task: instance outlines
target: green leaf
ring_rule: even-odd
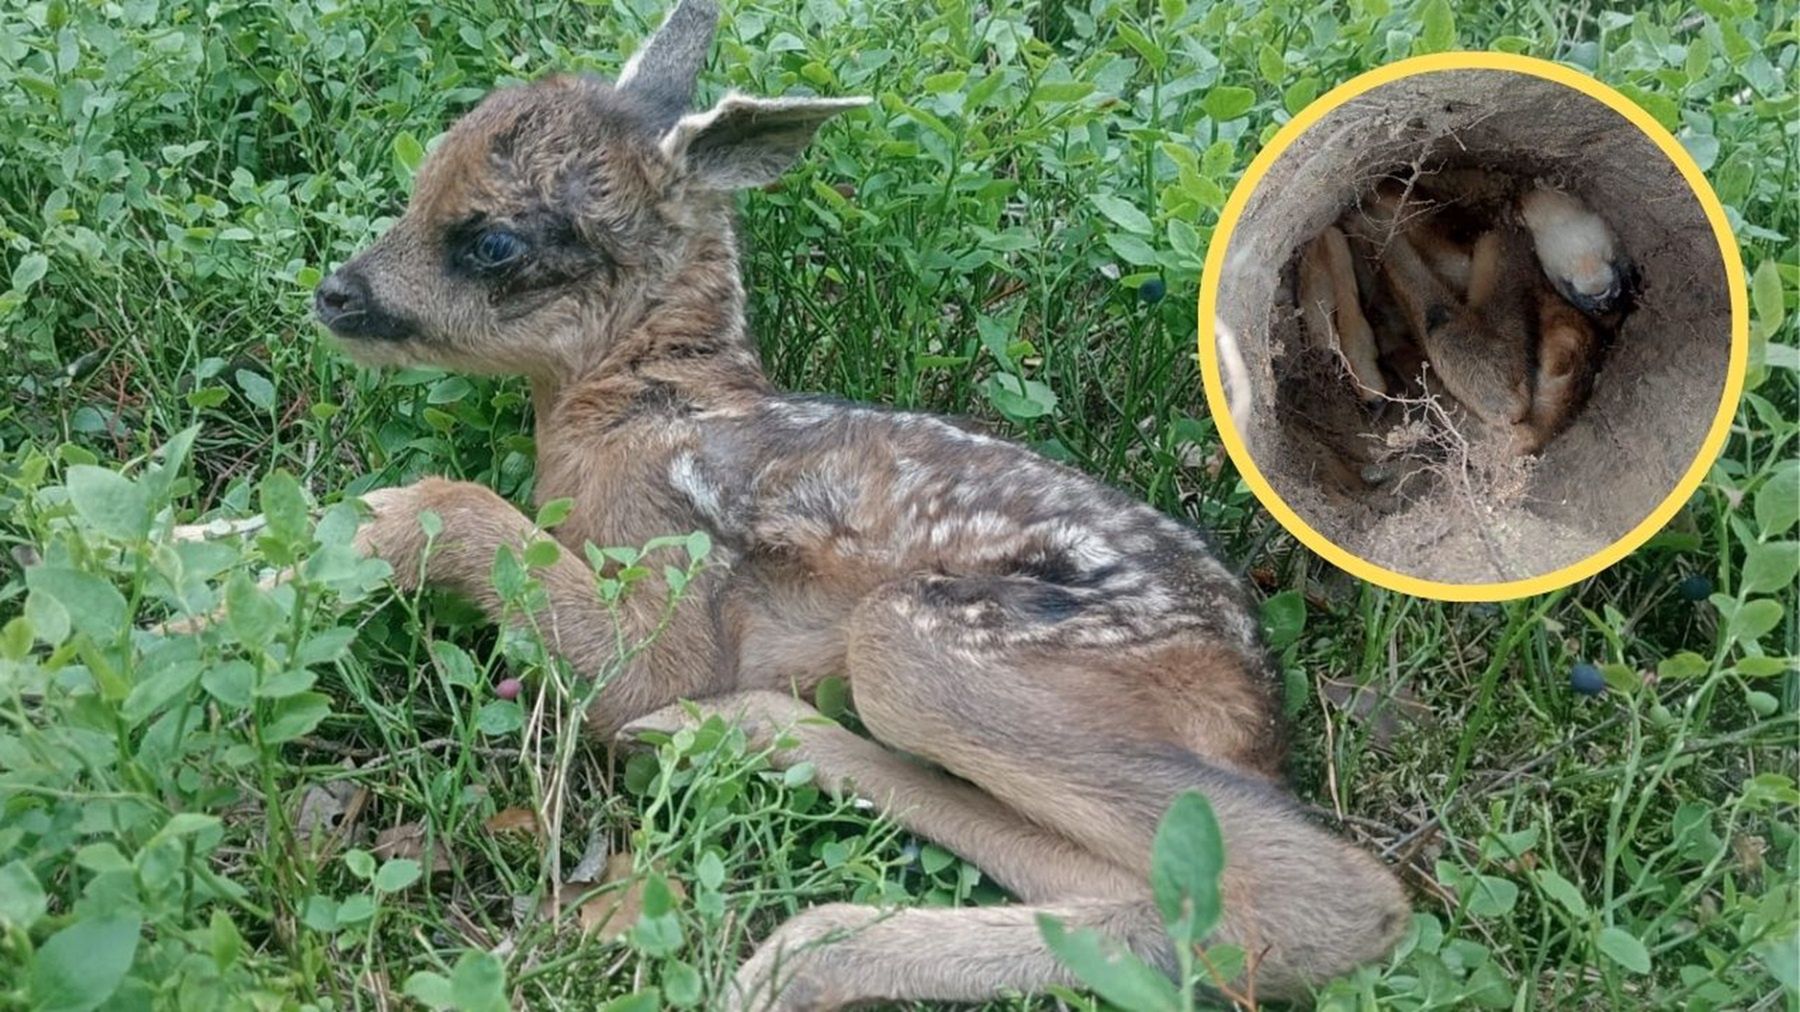
[[[61,645],[69,636],[71,629],[71,620],[67,609],[55,598],[46,593],[32,591],[26,595],[22,617],[28,625],[32,635],[52,647]],[[20,651],[19,656],[23,656],[24,651]]]
[[[272,382],[258,373],[245,369],[240,369],[234,374],[239,387],[251,404],[266,412],[272,412],[276,406],[275,388]]]
[[[1272,651],[1280,651],[1297,640],[1304,630],[1306,615],[1306,606],[1304,597],[1299,591],[1289,590],[1275,594],[1263,602],[1261,610],[1261,625],[1269,647]]]
[[[1756,492],[1754,503],[1754,513],[1760,533],[1766,538],[1783,534],[1800,520],[1800,461],[1788,460],[1778,465]]]
[[[1287,75],[1287,66],[1280,53],[1274,46],[1264,43],[1259,49],[1257,59],[1258,70],[1268,83],[1279,86]]]
[[[1751,279],[1750,292],[1757,333],[1765,338],[1774,334],[1785,319],[1785,308],[1776,260],[1771,258],[1762,261],[1755,270]]]
[[[259,485],[259,501],[267,527],[262,543],[266,544],[271,540],[285,548],[302,549],[311,541],[311,528],[307,502],[299,483],[287,470],[278,468],[265,476]],[[282,563],[293,562],[294,554],[284,551],[276,561]]]
[[[462,376],[450,376],[432,385],[427,396],[427,404],[436,405],[453,404],[461,401],[474,389],[473,384]]]
[[[1489,918],[1500,918],[1510,913],[1516,904],[1518,889],[1516,884],[1504,878],[1484,875],[1467,876],[1461,880],[1461,899],[1465,907],[1472,915]]]
[[[1038,914],[1037,921],[1040,933],[1046,944],[1061,962],[1084,984],[1107,1002],[1134,1012],[1171,1012],[1182,1007],[1174,985],[1161,971],[1150,968],[1116,941],[1086,927],[1069,932],[1060,921],[1047,914]]]
[[[557,542],[548,538],[540,538],[527,545],[522,555],[523,562],[528,568],[539,569],[553,565],[561,558],[561,548]]]
[[[13,292],[24,294],[47,274],[48,260],[43,253],[33,252],[22,257],[12,272],[11,281],[11,288]]]
[[[350,626],[338,626],[314,633],[301,643],[294,658],[296,664],[309,665],[330,663],[344,657],[358,630]]]
[[[1221,140],[1215,142],[1207,148],[1200,162],[1199,171],[1207,177],[1217,177],[1227,174],[1236,161],[1236,144],[1230,140]]]
[[[1705,78],[1712,55],[1710,44],[1703,35],[1696,34],[1687,42],[1683,68],[1690,85],[1701,81]]]
[[[215,908],[211,916],[209,927],[211,955],[218,970],[222,972],[230,968],[237,960],[243,949],[243,941],[242,936],[228,912],[221,908]]]
[[[997,373],[988,376],[982,385],[983,392],[995,408],[1012,420],[1022,421],[1049,415],[1055,410],[1057,398],[1048,386],[1033,380],[1022,380],[1014,375]]]
[[[200,679],[203,688],[222,703],[234,709],[248,708],[252,700],[255,681],[255,670],[248,662],[240,659],[227,662],[207,669]]]
[[[1155,249],[1141,237],[1129,234],[1116,233],[1105,235],[1106,244],[1123,260],[1134,267],[1147,267],[1154,266],[1158,259]]]
[[[1747,656],[1739,659],[1731,668],[1744,677],[1758,678],[1773,677],[1785,673],[1795,665],[1789,658],[1762,656]]]
[[[470,951],[461,956],[454,968],[450,980],[450,989],[456,1007],[462,1012],[511,1012],[506,996],[504,968],[498,959],[489,953]]]
[[[1234,86],[1219,86],[1210,90],[1201,102],[1202,109],[1216,122],[1224,122],[1238,118],[1248,113],[1255,103],[1255,92],[1249,88]]]
[[[518,731],[524,724],[523,712],[516,702],[501,700],[486,703],[478,712],[476,722],[477,728],[484,734],[492,736],[508,735]]]
[[[1707,673],[1711,666],[1707,660],[1699,655],[1690,651],[1683,651],[1661,661],[1657,667],[1658,678],[1667,681],[1697,677]]]
[[[564,521],[572,512],[574,500],[568,496],[547,501],[538,509],[534,523],[539,529],[548,529],[556,526]]]
[[[25,932],[47,911],[47,896],[28,865],[21,860],[14,860],[0,867],[0,928],[11,927]]]
[[[127,622],[127,604],[122,594],[107,581],[88,573],[64,567],[41,565],[28,568],[25,572],[26,586],[34,593],[43,593],[62,606],[75,630],[86,634],[100,642],[109,642],[123,631]]]
[[[1800,543],[1789,541],[1778,541],[1754,545],[1749,549],[1743,568],[1741,591],[1746,594],[1770,593],[1791,587],[1800,571]]]
[[[1800,939],[1790,930],[1758,946],[1755,951],[1770,974],[1790,996],[1800,991]]]
[[[40,1012],[87,1012],[103,1003],[118,989],[133,961],[140,940],[141,922],[134,914],[79,921],[52,935],[34,955],[30,985],[31,1007]]]
[[[428,652],[449,684],[472,689],[480,684],[480,677],[471,658],[456,644],[443,640],[431,640],[428,644]]]
[[[269,593],[261,588],[242,570],[233,573],[227,582],[224,596],[227,622],[234,635],[247,646],[260,647],[270,642],[280,630],[283,618],[281,609]]]
[[[845,714],[849,708],[850,695],[847,681],[840,676],[828,676],[820,681],[814,692],[814,704],[820,713],[835,720]]]
[[[1142,56],[1153,69],[1160,71],[1167,63],[1167,53],[1157,42],[1128,21],[1122,19],[1113,22],[1114,28],[1122,39]]]
[[[397,163],[409,176],[415,173],[424,160],[425,154],[424,147],[412,132],[403,130],[393,140],[393,153]]]
[[[419,971],[408,977],[403,986],[403,993],[434,1010],[444,1010],[454,1008],[456,1001],[450,980],[442,975],[429,971]]]
[[[192,446],[201,428],[196,424],[180,431],[163,444],[157,451],[160,462],[148,468],[138,480],[143,489],[152,512],[169,501],[175,481],[180,475],[190,455]]]
[[[939,94],[961,90],[967,79],[967,71],[953,70],[934,74],[925,77],[922,83],[925,91],[932,94]]]
[[[347,868],[360,880],[366,881],[372,878],[376,868],[373,857],[368,851],[357,848],[352,848],[344,853],[343,860]]]
[[[1596,943],[1600,951],[1616,964],[1635,974],[1648,974],[1651,968],[1650,956],[1643,942],[1627,930],[1616,926],[1604,928],[1599,934]]]
[[[374,888],[381,892],[397,892],[410,886],[422,877],[422,867],[418,861],[407,859],[391,859],[383,863],[373,881]]]
[[[277,699],[289,697],[311,689],[318,678],[312,671],[304,669],[288,669],[265,677],[254,693],[258,698]]]
[[[1456,45],[1456,31],[1453,12],[1449,0],[1430,0],[1420,12],[1421,30],[1419,44],[1414,47],[1414,52],[1420,54],[1447,51]]]
[[[1203,941],[1218,921],[1222,908],[1220,881],[1225,862],[1224,847],[1217,822],[1208,800],[1199,792],[1189,790],[1178,796],[1162,819],[1153,839],[1151,881],[1153,893],[1172,938],[1178,943],[1197,944]]]
[[[958,859],[950,852],[932,844],[926,844],[920,850],[919,860],[921,869],[928,875],[935,875],[952,865]]]
[[[1589,916],[1589,908],[1583,896],[1575,886],[1553,869],[1541,867],[1532,871],[1533,879],[1544,894],[1561,906],[1572,916],[1580,921]]]
[[[289,741],[309,733],[331,712],[330,698],[320,693],[308,692],[282,699],[272,706],[269,720],[263,725],[262,738],[265,744],[275,744]]]
[[[722,860],[716,853],[709,850],[696,865],[695,873],[697,881],[705,888],[716,890],[722,886],[726,876],[726,870]]]
[[[1190,223],[1172,217],[1167,223],[1166,234],[1169,245],[1176,253],[1195,261],[1203,260],[1203,245],[1198,231]]]
[[[333,904],[330,913],[330,925],[328,931],[332,932],[367,921],[373,917],[376,907],[374,898],[366,893],[357,893],[346,897],[339,903]]]
[[[641,893],[641,915],[646,918],[659,918],[671,912],[674,906],[674,897],[666,879],[660,875],[652,873],[645,876]]]
[[[662,975],[662,990],[671,1005],[684,1008],[698,1004],[703,995],[703,982],[699,973],[691,964],[679,959],[673,959],[664,964]]]
[[[1781,604],[1774,599],[1762,598],[1746,602],[1731,615],[1728,630],[1731,639],[1740,642],[1756,642],[1779,624],[1784,614]]]
[[[132,686],[121,707],[121,715],[130,726],[135,726],[171,702],[187,693],[198,682],[203,669],[202,663],[195,660],[163,664],[140,676],[140,680]]]
[[[1152,233],[1153,227],[1151,219],[1130,202],[1116,195],[1103,193],[1093,195],[1091,199],[1104,215],[1121,228],[1131,233],[1141,236],[1147,236]]]
[[[337,900],[312,894],[301,909],[301,923],[325,936],[337,930]]]
[[[1320,84],[1318,78],[1306,77],[1289,86],[1283,93],[1283,107],[1291,114],[1297,114],[1312,102],[1319,94]]]
[[[1068,80],[1070,81],[1042,82],[1037,84],[1031,94],[1031,102],[1038,104],[1061,103],[1078,101],[1095,92],[1095,85],[1088,81]]]
[[[816,768],[812,762],[801,762],[795,764],[787,769],[782,773],[782,780],[783,786],[789,789],[795,789],[811,783],[816,772]]]
[[[128,541],[141,538],[148,532],[151,516],[148,498],[141,486],[113,470],[87,465],[72,465],[67,472],[66,485],[71,502],[80,516],[95,529],[111,538]]]

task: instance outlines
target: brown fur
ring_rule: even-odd
[[[1374,332],[1362,312],[1350,248],[1342,231],[1330,226],[1309,244],[1302,255],[1299,291],[1302,313],[1313,341],[1337,352],[1364,400],[1376,400],[1388,392],[1378,361],[1379,352]]]
[[[412,204],[392,231],[321,286],[320,312],[354,355],[375,362],[424,362],[530,376],[536,408],[539,500],[570,497],[575,509],[554,535],[570,551],[541,573],[547,606],[530,617],[577,669],[599,671],[616,661],[616,634],[645,639],[662,622],[662,587],[644,587],[615,617],[598,603],[580,545],[637,545],[659,534],[707,529],[716,557],[654,640],[602,690],[590,721],[602,737],[685,722],[680,697],[744,722],[762,737],[792,725],[799,744],[776,755],[784,766],[808,760],[825,790],[858,792],[904,826],[969,858],[1025,904],[1001,909],[876,911],[835,905],[804,911],[767,940],[741,970],[733,1007],[811,1010],[870,1000],[980,1000],[1072,981],[1037,936],[1039,911],[1105,930],[1164,967],[1173,965],[1146,882],[1156,819],[1179,791],[1200,788],[1213,802],[1227,845],[1227,911],[1217,939],[1245,944],[1259,958],[1259,993],[1285,996],[1386,953],[1406,923],[1407,901],[1380,862],[1310,823],[1272,782],[1283,753],[1274,683],[1245,591],[1193,530],[1079,473],[938,419],[776,393],[764,376],[745,328],[728,192],[776,173],[841,102],[728,99],[711,113],[684,117],[649,99],[683,90],[650,58],[621,89],[587,78],[557,78],[497,93],[454,127],[421,174]],[[376,514],[359,539],[401,577],[457,590],[498,613],[488,578],[495,552],[533,537],[529,520],[485,488],[434,479],[367,497]],[[827,675],[846,675],[872,742],[814,717],[802,699]],[[525,236],[529,252],[499,268],[465,269],[486,232],[499,227]],[[444,527],[429,552],[417,519],[430,509]]]
[[[1588,399],[1606,339],[1617,328],[1629,306],[1629,264],[1607,245],[1588,258],[1618,257],[1608,270],[1622,279],[1603,311],[1584,312],[1560,293],[1571,283],[1540,266],[1543,250],[1585,252],[1580,241],[1601,228],[1590,215],[1511,212],[1497,223],[1435,195],[1428,185],[1388,179],[1378,185],[1365,205],[1343,217],[1343,228],[1350,233],[1356,295],[1377,291],[1377,269],[1393,302],[1377,299],[1365,304],[1384,366],[1408,388],[1452,397],[1489,425],[1509,431],[1513,453],[1537,453],[1567,425]],[[1328,228],[1302,252],[1300,289],[1310,328],[1320,328],[1344,305],[1342,290],[1325,288],[1324,249],[1335,228]],[[1311,309],[1304,304],[1308,292],[1329,294]],[[1502,200],[1490,193],[1481,199],[1498,205]],[[1425,361],[1432,366],[1432,375],[1421,374]]]
[[[1531,337],[1520,286],[1524,277],[1516,270],[1503,271],[1498,277],[1476,275],[1474,254],[1427,225],[1430,212],[1382,195],[1368,209],[1351,211],[1344,224],[1376,252],[1387,287],[1437,379],[1453,397],[1489,425],[1506,432],[1529,411]],[[1481,239],[1475,245],[1502,243],[1498,256],[1484,249],[1484,264],[1514,265],[1523,261],[1506,253],[1507,235]],[[1470,288],[1487,297],[1479,312],[1465,301]]]
[[[1533,381],[1531,413],[1516,429],[1515,450],[1520,453],[1536,453],[1565,428],[1590,395],[1599,359],[1600,333],[1592,321],[1545,284],[1537,295],[1538,327],[1537,361]]]

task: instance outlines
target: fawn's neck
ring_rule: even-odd
[[[564,376],[533,378],[532,387],[540,460],[556,428],[578,422],[585,427],[615,423],[646,397],[671,398],[697,405],[721,406],[766,395],[772,388],[764,373],[759,354],[746,325],[745,298],[733,232],[727,223],[691,237],[682,256],[654,289],[658,293],[634,306],[626,320],[607,321],[617,338],[595,340],[596,356]]]

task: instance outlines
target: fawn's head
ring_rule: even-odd
[[[315,294],[315,314],[357,358],[377,364],[425,363],[481,372],[519,373],[558,380],[603,356],[610,345],[666,299],[674,274],[703,247],[724,291],[739,292],[729,224],[729,195],[736,189],[768,184],[791,164],[824,120],[866,99],[760,99],[730,94],[709,112],[688,110],[713,34],[718,11],[709,0],[679,0],[661,28],[629,61],[615,84],[584,76],[558,76],[494,92],[454,125],[422,166],[407,211],[384,236],[321,282]]]

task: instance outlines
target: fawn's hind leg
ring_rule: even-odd
[[[1186,748],[1132,728],[1206,727],[1207,718],[1174,722],[1143,709],[1147,701],[1132,678],[1153,676],[1135,665],[1163,649],[1126,644],[1099,649],[1055,645],[1054,634],[1034,645],[1008,645],[1009,627],[980,626],[981,614],[1029,615],[1046,585],[1024,579],[920,577],[887,584],[859,604],[850,629],[848,667],[859,715],[878,739],[943,766],[1036,826],[1130,873],[1134,886],[1114,899],[1068,904],[1069,911],[1165,966],[1168,945],[1148,900],[1150,844],[1162,812],[1179,792],[1197,788],[1209,797],[1226,843],[1225,916],[1211,941],[1239,944],[1256,962],[1259,994],[1289,994],[1385,953],[1405,924],[1407,905],[1396,881],[1376,860],[1307,822],[1264,778],[1232,772]],[[1066,979],[1031,925],[1035,911],[911,911],[889,916],[828,907],[778,931],[745,967],[740,982],[781,995],[774,1008],[824,1007],[867,999],[971,1000],[1044,987]],[[1061,860],[998,835],[965,839],[957,851],[984,870],[1024,861]],[[1067,689],[1072,675],[1083,676],[1105,696],[1111,679],[1118,704],[1110,711]],[[1209,694],[1173,690],[1163,702],[1166,709],[1203,707]],[[913,823],[921,834],[937,840],[929,798]],[[827,948],[816,960],[785,955],[798,946]],[[863,927],[844,942],[829,941],[852,921]]]
[[[647,730],[671,733],[717,715],[744,728],[754,750],[781,744],[770,756],[771,765],[785,770],[806,762],[813,766],[815,785],[832,797],[856,796],[871,802],[884,817],[958,854],[988,856],[981,870],[1017,898],[1028,902],[1063,901],[1131,895],[1142,889],[1143,879],[1024,819],[976,787],[849,731],[791,695],[771,690],[748,690],[672,705],[630,722],[619,733],[619,740],[635,739]]]
[[[789,695],[767,690],[750,690],[665,708],[626,725],[620,736],[635,737],[647,730],[671,732],[715,714],[743,725],[755,748],[781,743],[770,759],[780,769],[810,762],[817,785],[835,797],[851,792],[874,803],[883,816],[979,864],[984,873],[1029,905],[996,908],[883,910],[838,903],[810,908],[785,921],[738,971],[731,1007],[769,1012],[836,1008],[860,1002],[913,1000],[974,1001],[1075,981],[1044,946],[1035,923],[1038,913],[1050,914],[1072,927],[1095,927],[1166,969],[1169,953],[1141,874],[1131,873],[1024,819],[980,789],[854,734]]]
[[[739,971],[733,1008],[769,1012],[813,1012],[875,1002],[929,1001],[971,1003],[1040,992],[1053,985],[1079,986],[1079,982],[1054,955],[1041,938],[1038,917],[1047,916],[1062,922],[1067,929],[1095,929],[1168,973],[1172,956],[1154,904],[1145,899],[988,907],[879,909],[842,903],[809,908],[783,923]]]

